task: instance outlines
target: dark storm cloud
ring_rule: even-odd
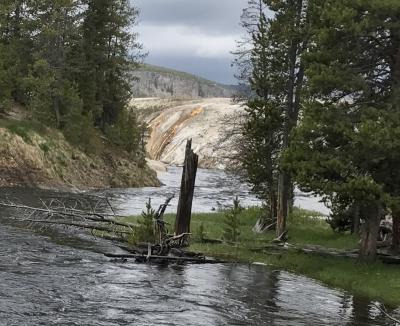
[[[224,83],[234,83],[233,70],[230,65],[234,57],[229,53],[235,49],[235,41],[241,37],[240,17],[243,9],[247,5],[247,0],[135,0],[131,2],[141,11],[139,25],[137,29],[140,35],[140,40],[149,54],[146,62],[196,74],[209,79]]]

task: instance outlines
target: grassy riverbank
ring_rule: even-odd
[[[203,225],[206,238],[221,239],[224,227],[224,213],[194,214],[192,218],[192,230],[193,236],[191,250],[203,252],[208,255],[232,261],[248,263],[259,262],[296,273],[302,274],[318,280],[330,286],[344,289],[356,295],[373,300],[379,300],[394,306],[400,306],[400,266],[377,263],[367,265],[359,264],[356,260],[345,258],[324,257],[306,254],[295,251],[283,252],[261,252],[257,250],[270,243],[274,236],[273,232],[262,234],[254,234],[251,230],[260,214],[259,209],[249,209],[243,211],[240,216],[240,234],[239,241],[236,245],[224,244],[206,244],[199,241],[199,233],[200,225]],[[289,221],[289,242],[293,244],[305,244],[320,245],[328,248],[347,249],[353,249],[358,247],[358,240],[356,236],[335,233],[325,221],[316,218],[317,213],[296,209]],[[173,216],[169,215],[165,219],[173,225]],[[131,221],[136,218],[127,218]]]

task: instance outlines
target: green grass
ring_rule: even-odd
[[[42,124],[38,122],[30,120],[10,120],[0,119],[0,127],[8,129],[11,132],[15,134],[20,136],[27,143],[31,143],[31,134],[36,133],[42,135],[46,134],[48,131],[46,127]]]
[[[352,293],[370,300],[379,300],[389,305],[396,306],[400,305],[400,266],[386,265],[378,262],[366,265],[351,259],[309,255],[295,251],[285,252],[273,252],[267,253],[253,250],[268,244],[275,236],[273,231],[263,234],[253,234],[252,228],[261,212],[256,207],[242,211],[241,215],[240,236],[239,243],[235,245],[223,244],[204,244],[196,241],[196,233],[202,223],[206,234],[206,238],[221,239],[224,226],[224,212],[207,214],[193,214],[191,225],[193,235],[190,250],[202,252],[207,255],[231,261],[248,263],[257,262],[264,263],[285,270],[311,277],[333,287],[344,289]],[[341,234],[333,232],[329,225],[323,220],[319,219],[317,213],[303,210],[295,209],[288,222],[289,228],[289,242],[293,244],[309,244],[340,249],[352,249],[358,247],[358,238],[349,234]],[[174,215],[167,215],[166,220],[173,229]],[[134,222],[137,217],[130,217],[123,220]]]

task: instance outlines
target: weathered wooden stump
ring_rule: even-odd
[[[186,233],[190,233],[190,226],[192,206],[196,176],[198,164],[198,155],[194,153],[191,147],[192,143],[191,139],[187,141],[187,142],[182,176],[180,194],[178,205],[176,218],[175,223],[175,235],[180,235]]]

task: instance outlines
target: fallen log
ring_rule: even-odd
[[[48,215],[57,215],[74,218],[79,218],[89,220],[95,222],[104,222],[119,226],[127,227],[133,230],[137,225],[132,224],[118,221],[117,220],[106,217],[111,215],[103,215],[98,213],[88,212],[78,210],[74,209],[68,209],[69,211],[54,210],[45,208],[32,207],[24,205],[12,204],[0,203],[0,206],[4,207],[11,208],[26,210],[34,212],[45,213]]]
[[[201,241],[201,243],[216,244],[220,244],[227,243],[223,240],[219,239],[203,238]]]
[[[284,232],[279,235],[280,236],[276,238],[271,242],[276,243],[285,243],[287,239],[288,230],[285,230]]]
[[[131,232],[129,231],[121,230],[117,230],[102,226],[98,225],[94,225],[86,224],[75,222],[70,222],[46,220],[41,220],[25,219],[19,221],[34,223],[57,225],[76,227],[81,228],[94,230],[107,232],[112,233],[127,234],[131,234]]]
[[[375,303],[374,306],[386,317],[395,323],[395,326],[400,325],[400,320],[395,318],[389,314],[386,310],[386,308],[383,304],[383,308],[379,307],[381,306]]]
[[[327,257],[334,257],[343,258],[358,259],[359,255],[359,249],[346,250],[342,250],[334,248],[328,248],[317,245],[303,245],[303,246],[291,244],[286,242],[287,243],[272,243],[268,245],[261,247],[251,249],[251,251],[258,252],[263,252],[267,254],[272,251],[272,252],[279,251],[295,251],[307,254],[317,255]],[[382,252],[378,252],[377,258],[384,263],[389,264],[400,264],[400,255],[392,255],[388,253]]]
[[[200,258],[192,257],[187,257],[165,256],[150,255],[134,254],[118,254],[104,253],[105,256],[109,258],[121,258],[130,259],[128,258],[138,259],[142,261],[147,261],[156,260],[167,261],[186,262],[208,264],[213,264],[226,263],[225,261],[212,259],[208,259],[204,257]]]
[[[256,223],[252,229],[254,233],[262,233],[266,232],[275,228],[277,223],[276,220],[260,218],[256,221]]]

